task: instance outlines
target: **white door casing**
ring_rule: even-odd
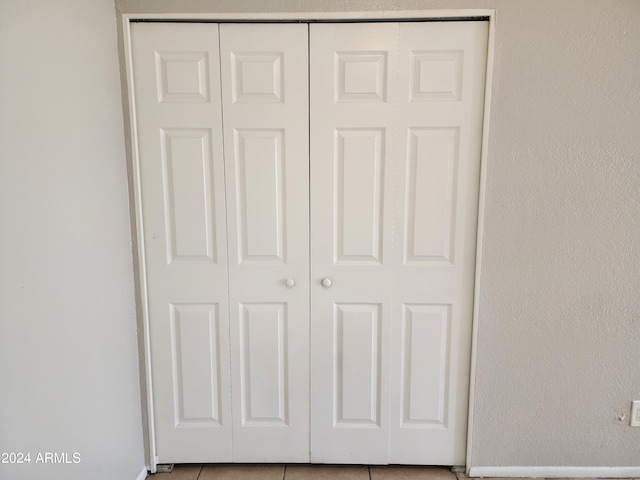
[[[147,287],[157,451],[159,462],[286,462],[464,464],[482,115],[488,28],[486,22],[367,23],[309,25],[285,24],[133,24],[132,32],[133,68]]]

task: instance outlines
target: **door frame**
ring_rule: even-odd
[[[481,273],[489,131],[490,112],[494,57],[496,13],[494,9],[455,9],[433,10],[332,12],[230,13],[118,13],[119,17],[117,24],[121,74],[125,136],[129,190],[136,304],[141,392],[142,422],[146,467],[152,473],[156,473],[158,462],[156,451],[151,362],[146,265],[145,258],[139,158],[138,150],[131,39],[131,24],[140,21],[165,21],[221,23],[230,22],[257,23],[279,23],[356,22],[361,23],[381,21],[489,21],[489,27],[483,113],[477,221],[470,368],[469,398],[466,449],[466,474],[470,470],[474,417],[474,401],[476,381],[476,364],[479,315],[479,292]]]

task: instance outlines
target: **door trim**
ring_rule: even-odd
[[[478,333],[481,271],[489,136],[489,123],[494,62],[496,9],[447,9],[439,10],[332,12],[222,13],[117,13],[120,17],[117,23],[127,162],[134,262],[140,369],[143,437],[145,441],[146,468],[152,473],[156,473],[158,461],[156,451],[151,362],[146,265],[145,257],[139,159],[138,148],[131,40],[131,23],[139,21],[250,22],[324,22],[425,21],[489,21],[489,30],[483,111],[476,245],[472,326],[468,421],[467,426],[466,473],[470,473],[474,418],[474,402],[476,379],[477,337]]]
[[[470,21],[482,19],[492,20],[495,16],[495,9],[442,9],[438,10],[414,10],[380,11],[321,12],[279,12],[227,13],[122,13],[123,21],[151,20],[160,21],[194,21],[217,22],[240,22],[263,21],[284,22],[288,21],[305,23],[319,21],[336,22],[347,21],[358,21],[362,22],[375,21],[415,21],[466,20]]]
[[[476,373],[477,343],[479,319],[480,289],[481,270],[483,242],[486,184],[488,155],[490,111],[494,64],[495,38],[495,10],[489,17],[489,26],[487,52],[487,60],[485,78],[485,90],[483,110],[480,168],[477,221],[474,289],[472,325],[470,379],[467,436],[466,461],[466,474],[470,475],[472,460],[473,426],[474,426]]]

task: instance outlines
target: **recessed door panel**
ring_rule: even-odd
[[[241,323],[240,328],[242,393],[243,425],[286,425],[288,401],[286,393],[288,387],[287,368],[285,362],[287,357],[285,339],[287,319],[285,304],[242,304],[240,308]]]
[[[449,305],[405,305],[403,319],[402,378],[402,426],[415,428],[446,427],[447,421],[447,393],[449,349],[449,331],[451,310]]]
[[[387,97],[387,51],[376,51],[365,49],[358,51],[340,51],[335,53],[336,64],[335,69],[335,87],[334,87],[336,102],[385,102]]]
[[[410,98],[411,102],[432,101],[458,101],[461,97],[463,56],[465,50],[444,50],[440,51],[436,49],[426,50],[416,50],[410,51]]]
[[[380,424],[380,342],[380,305],[372,304],[339,304],[334,306],[334,343],[333,347],[334,361],[334,423],[336,427],[379,428]]]
[[[284,57],[284,52],[280,51],[270,52],[235,52],[231,53],[231,86],[233,102],[247,102],[252,103],[259,102],[280,103],[284,102],[284,83],[283,79]]]
[[[156,59],[158,102],[176,102],[180,103],[189,102],[210,102],[210,91],[209,64],[211,60],[207,51],[198,52],[194,51],[179,52],[175,51],[156,51],[155,55]],[[217,62],[217,54],[213,60]]]
[[[405,259],[407,263],[436,261],[452,263],[453,257],[455,214],[455,184],[459,133],[457,128],[410,128],[408,134],[407,174],[405,188],[407,194],[405,223],[407,230],[406,234]]]
[[[220,424],[220,396],[221,392],[219,360],[216,355],[219,350],[219,320],[216,305],[175,304],[171,306],[171,329],[173,357],[173,373],[176,414],[175,422],[178,427],[188,424],[205,426],[210,423]]]
[[[381,248],[383,239],[382,224],[384,173],[384,129],[337,129],[335,135],[336,147],[335,160],[336,184],[333,189],[338,198],[334,199],[336,210],[334,218],[338,223],[333,227],[336,233],[335,258],[336,263],[354,262],[381,263]]]
[[[164,198],[168,263],[184,261],[193,261],[216,262],[215,219],[215,203],[211,197],[212,185],[211,131],[196,129],[162,129],[162,156],[164,176]]]
[[[285,262],[285,195],[283,182],[284,166],[284,131],[280,129],[237,129],[235,133],[235,147],[236,157],[235,162],[237,202],[238,206],[236,223],[238,227],[238,236],[240,244],[237,249],[241,254],[240,263],[260,261],[277,262]]]

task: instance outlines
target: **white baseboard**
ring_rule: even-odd
[[[137,477],[136,480],[144,480],[146,479],[148,475],[147,468],[145,467],[143,467],[141,471]]]
[[[483,467],[470,467],[468,474],[471,477],[536,477],[551,478],[555,477],[568,478],[640,478],[640,466],[634,467],[581,467],[559,466],[485,466]]]

